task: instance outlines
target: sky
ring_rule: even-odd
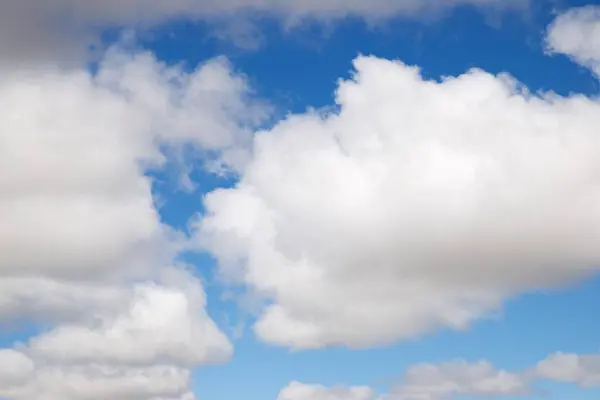
[[[597,399],[600,394],[600,59],[600,2],[577,0],[170,0],[49,0],[0,3],[0,400],[478,400]]]

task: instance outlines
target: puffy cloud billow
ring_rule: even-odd
[[[538,363],[534,369],[536,375],[541,378],[566,383],[576,384],[582,387],[596,387],[600,386],[600,354],[586,354],[582,355],[578,354],[554,353]]]
[[[374,390],[366,386],[348,387],[326,387],[322,385],[314,385],[304,384],[300,382],[294,381],[280,391],[277,400],[363,400],[370,400],[374,398]]]
[[[594,6],[585,6],[587,7],[576,8],[559,15],[550,26],[548,29],[547,46],[550,52],[562,53],[567,55],[575,61],[592,70],[596,75],[600,76],[600,7]]]
[[[343,387],[329,387],[293,382],[281,390],[277,400],[446,400],[458,395],[486,398],[491,397],[524,395],[530,392],[528,379],[524,375],[497,369],[488,362],[482,361],[471,363],[462,360],[438,364],[420,364],[409,367],[405,372],[402,382],[387,394],[377,394],[375,390],[367,386]]]
[[[218,258],[223,275],[261,295],[266,301],[254,329],[259,337],[268,342],[297,349],[332,346],[369,347],[415,337],[439,328],[464,329],[474,320],[498,309],[506,299],[526,291],[557,287],[597,273],[600,262],[600,190],[600,134],[600,100],[580,95],[562,97],[552,93],[531,93],[507,74],[495,76],[477,69],[438,81],[424,79],[417,68],[395,61],[360,55],[354,62],[354,77],[340,82],[335,96],[339,112],[309,112],[292,116],[254,137],[254,155],[235,187],[213,191],[205,197],[207,213],[197,224],[198,242]],[[550,43],[559,43],[562,34],[551,29]]]
[[[249,101],[249,89],[243,76],[234,73],[225,59],[212,59],[190,72],[158,62],[151,54],[116,47],[108,51],[93,74],[86,70],[42,66],[4,71],[0,76],[0,298],[0,322],[3,328],[19,328],[21,323],[45,329],[24,343],[0,353],[0,395],[14,400],[53,399],[67,400],[116,398],[123,399],[190,399],[190,369],[203,364],[225,362],[232,354],[232,345],[206,313],[206,300],[201,281],[189,268],[179,265],[176,258],[185,245],[186,236],[162,222],[155,204],[152,181],[148,172],[161,170],[170,160],[167,156],[185,147],[211,154],[223,165],[236,168],[242,165],[249,151],[246,147],[253,123],[265,112],[260,104]]]
[[[280,391],[277,400],[450,400],[462,395],[473,399],[506,398],[513,398],[522,396],[541,395],[536,391],[534,383],[543,380],[573,384],[587,388],[600,387],[600,354],[574,354],[556,353],[549,356],[532,367],[523,371],[513,372],[497,368],[489,362],[483,360],[472,362],[461,360],[439,363],[426,363],[409,366],[404,373],[402,379],[386,393],[379,393],[370,386],[328,386],[292,381]]]

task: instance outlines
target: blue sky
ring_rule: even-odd
[[[146,45],[162,59],[177,62],[182,60],[193,65],[208,58],[223,54],[230,58],[237,69],[248,74],[259,94],[268,98],[285,111],[303,111],[307,106],[318,107],[330,105],[337,79],[348,76],[350,62],[359,54],[374,55],[391,59],[400,59],[406,63],[420,66],[426,76],[436,78],[446,75],[458,75],[471,68],[481,68],[491,73],[508,72],[534,90],[550,89],[562,94],[571,92],[592,93],[597,89],[597,82],[588,71],[575,66],[564,57],[549,58],[544,54],[542,40],[545,29],[558,11],[596,3],[581,1],[563,2],[534,2],[529,13],[511,12],[497,16],[500,20],[492,25],[480,12],[470,6],[462,7],[435,21],[421,21],[404,18],[393,19],[380,26],[369,29],[361,19],[342,20],[325,32],[315,23],[288,33],[283,33],[281,27],[271,20],[261,21],[261,30],[266,37],[262,46],[255,51],[243,51],[227,42],[209,37],[209,29],[206,25],[176,22],[163,27],[157,32],[143,35]],[[288,79],[291,73],[296,79]]]
[[[406,12],[400,2],[371,26],[366,21],[387,1],[375,1],[372,10],[362,5],[324,21],[317,3],[300,25],[286,30],[285,19],[305,6],[276,11],[251,3],[251,47],[218,34],[248,27],[235,1],[224,2],[236,12],[222,14],[201,2],[180,13],[155,0],[145,15],[136,6],[62,14],[68,0],[34,11],[6,8],[4,15],[23,21],[0,32],[16,37],[15,43],[0,40],[0,106],[7,110],[0,120],[0,143],[6,143],[0,188],[8,200],[0,208],[0,243],[0,385],[0,397],[15,400],[47,399],[216,400],[239,399],[307,400],[596,399],[600,394],[600,253],[596,252],[598,164],[592,154],[600,142],[595,124],[600,122],[600,1],[534,0],[524,8],[477,8],[465,0],[434,15]],[[107,49],[91,72],[83,50],[95,36],[102,37]],[[498,89],[504,72],[535,94],[553,92],[530,102],[516,89]],[[122,44],[122,32],[135,32],[134,50]],[[369,386],[374,393],[362,397],[349,392],[355,386]],[[571,354],[577,365],[551,358],[554,353]],[[24,33],[19,25],[42,20],[40,27]],[[61,29],[54,27],[57,16],[76,22]],[[219,173],[209,167],[216,158],[225,166]],[[410,75],[406,66],[419,66],[421,76]],[[301,382],[304,392],[294,391],[293,382]],[[317,118],[311,109],[330,110]],[[424,365],[436,370],[427,374],[417,368]],[[498,182],[494,170],[507,172]],[[481,71],[447,82],[474,69]]]

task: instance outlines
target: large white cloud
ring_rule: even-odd
[[[547,47],[550,51],[565,54],[569,56],[575,61],[591,69],[600,77],[600,6],[585,6],[587,7],[576,8],[558,16],[548,29]]]
[[[332,345],[367,347],[413,337],[438,328],[463,329],[473,320],[501,306],[503,300],[524,291],[557,286],[596,273],[600,264],[600,190],[600,159],[596,156],[600,150],[600,101],[582,96],[561,97],[551,93],[533,95],[507,75],[494,76],[478,69],[440,82],[423,80],[416,68],[388,60],[359,56],[355,61],[355,78],[340,82],[336,97],[339,113],[309,113],[291,116],[255,138],[253,157],[235,188],[214,191],[206,196],[207,215],[198,224],[198,241],[216,256],[224,274],[264,296],[268,303],[260,314],[254,331],[265,341],[295,348],[316,348]]]
[[[40,65],[33,68],[4,70],[0,77],[0,299],[0,327],[18,328],[23,323],[43,330],[24,344],[0,351],[0,395],[16,400],[63,399],[191,399],[189,377],[191,367],[228,360],[232,352],[231,343],[207,315],[205,295],[200,280],[177,263],[176,257],[184,247],[185,237],[160,220],[148,171],[162,167],[183,149],[212,154],[209,158],[233,168],[240,168],[247,157],[251,126],[265,114],[262,106],[249,102],[245,79],[233,73],[226,60],[216,58],[191,72],[161,64],[149,54],[130,52],[120,47],[109,50],[94,74],[82,69],[65,69]]]
[[[43,272],[57,276],[116,272],[123,273],[127,269],[138,270],[171,255],[170,249],[164,247],[170,233],[160,222],[151,197],[151,181],[143,173],[144,164],[157,167],[164,161],[157,145],[164,143],[177,146],[189,143],[207,150],[226,149],[238,144],[237,138],[244,133],[229,116],[244,117],[244,104],[240,100],[245,88],[243,81],[231,75],[223,61],[213,61],[191,75],[160,66],[148,55],[128,56],[122,53],[108,55],[97,77],[91,78],[87,72],[62,73],[53,71],[37,74],[15,72],[0,79],[1,134],[0,165],[0,191],[2,198],[0,205],[0,273],[3,275]]]
[[[9,1],[0,3],[0,52],[2,61],[61,60],[65,62],[83,57],[88,44],[97,42],[96,34],[101,28],[150,26],[179,18],[215,21],[225,21],[233,17],[234,29],[238,29],[239,15],[252,15],[259,12],[291,20],[308,16],[319,18],[337,18],[348,14],[368,18],[388,18],[395,15],[437,11],[465,4],[500,7],[508,5],[526,5],[528,0],[378,0],[367,2],[360,0],[328,0],[324,1],[308,0],[285,0],[281,1],[259,0],[143,0],[112,0],[99,3],[85,0],[52,0],[41,2],[34,0],[23,0],[16,2]]]

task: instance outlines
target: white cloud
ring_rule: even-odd
[[[349,387],[351,388],[338,387],[328,388],[321,385],[310,385],[294,381],[280,391],[277,400],[370,400],[374,399],[374,391],[368,387]]]
[[[406,370],[401,381],[387,393],[378,395],[373,388],[366,386],[347,387],[343,386],[327,387],[322,385],[306,384],[294,381],[280,391],[277,400],[446,400],[453,399],[457,396],[467,396],[471,398],[499,398],[532,395],[534,390],[532,384],[537,380],[542,379],[575,384],[582,387],[600,387],[600,355],[596,354],[587,355],[555,353],[536,364],[533,368],[519,372],[512,372],[496,368],[488,361],[469,362],[462,360],[432,364],[419,364],[411,366]]]
[[[119,368],[96,365],[81,367],[41,367],[31,372],[28,381],[12,386],[0,386],[0,395],[16,400],[102,400],[112,398],[132,400],[194,400],[194,396],[189,390],[190,374],[188,370],[167,366],[158,365],[144,368]]]
[[[34,369],[34,364],[26,355],[14,350],[2,349],[0,352],[0,387],[9,388],[13,388],[17,386],[22,385],[27,381]]]
[[[321,385],[311,385],[298,382],[293,382],[279,392],[278,400],[443,400],[452,398],[457,395],[465,395],[486,398],[493,396],[507,396],[520,395],[529,393],[529,383],[523,374],[517,374],[497,369],[486,361],[471,363],[463,361],[455,361],[438,364],[419,364],[408,368],[401,383],[388,394],[377,395],[373,389],[367,386],[347,387],[333,387],[329,388]]]
[[[240,15],[264,13],[290,20],[311,16],[318,18],[338,18],[349,14],[370,19],[386,18],[397,15],[436,11],[466,4],[484,7],[505,7],[509,5],[526,5],[528,0],[377,0],[366,2],[359,0],[288,0],[280,1],[258,0],[144,0],[113,0],[97,3],[84,0],[50,0],[42,2],[35,0],[23,0],[16,2],[1,2],[0,7],[0,53],[4,62],[52,60],[64,61],[81,59],[85,54],[86,44],[98,42],[96,35],[100,28],[149,26],[166,22],[176,18],[197,19],[222,22],[231,19],[236,25]],[[245,45],[248,39],[244,37]]]
[[[128,305],[117,314],[99,320],[62,325],[50,331],[33,338],[25,345],[19,345],[16,350],[0,350],[0,395],[16,400],[36,400],[40,399],[57,400],[102,400],[108,398],[116,398],[129,400],[168,399],[190,400],[194,398],[190,391],[190,368],[205,364],[225,361],[231,356],[232,346],[206,314],[204,294],[198,281],[180,271],[172,270],[161,284],[138,284],[132,288]]]
[[[576,384],[583,387],[591,387],[600,386],[600,354],[583,355],[560,353],[556,353],[539,362],[534,370],[537,376],[541,378],[561,382]]]
[[[589,68],[600,77],[600,6],[587,6],[573,9],[558,16],[548,29],[547,44],[549,51],[568,55],[576,62]]]
[[[503,396],[527,394],[529,390],[528,383],[524,376],[506,371],[497,369],[487,361],[481,361],[474,363],[468,363],[464,361],[457,361],[439,364],[422,364],[411,367],[406,372],[403,382],[394,393],[386,397],[392,400],[438,400],[447,399],[457,395],[482,396]]]
[[[104,283],[79,281],[76,286],[72,280],[57,279],[40,276],[5,276],[0,279],[0,321],[8,323],[25,320],[35,320],[50,323],[57,321],[76,321],[90,315],[94,315],[101,310],[113,312],[119,309],[128,298],[130,292],[122,287]]]
[[[245,78],[233,73],[226,60],[216,58],[191,72],[161,64],[150,55],[114,48],[107,52],[94,76],[85,70],[40,66],[30,69],[5,70],[0,76],[0,245],[0,324],[13,328],[22,323],[44,330],[25,344],[0,351],[0,395],[15,400],[88,400],[114,398],[129,400],[192,399],[189,382],[190,369],[208,363],[224,362],[231,356],[232,345],[205,312],[206,301],[201,282],[174,262],[187,238],[162,223],[155,205],[149,170],[162,168],[168,160],[166,154],[176,154],[184,147],[203,153],[212,152],[215,159],[236,169],[243,166],[252,126],[265,115],[263,106],[250,102]]]
[[[231,345],[206,314],[204,309],[206,301],[201,285],[189,277],[182,276],[186,287],[172,287],[153,284],[136,285],[128,306],[119,314],[85,325],[70,324],[61,326],[54,330],[32,339],[30,349],[37,357],[59,363],[97,363],[135,365],[152,365],[166,362],[187,367],[213,362],[227,361],[232,353]]]
[[[204,198],[208,212],[198,225],[198,242],[218,258],[223,274],[249,286],[269,302],[260,314],[254,331],[265,341],[294,348],[316,348],[333,345],[367,347],[409,338],[440,328],[464,329],[470,322],[501,306],[504,299],[524,291],[564,284],[596,272],[600,261],[600,231],[599,150],[600,102],[581,96],[563,98],[552,94],[530,95],[507,75],[493,76],[477,69],[440,83],[423,80],[416,68],[373,57],[357,57],[355,78],[340,83],[336,96],[340,114],[319,115],[311,112],[290,117],[269,131],[255,135],[254,156],[235,188],[214,191]]]
[[[233,149],[247,132],[235,124],[246,116],[242,99],[246,88],[242,79],[232,75],[224,61],[212,61],[191,75],[161,66],[151,56],[143,54],[132,57],[124,53],[112,52],[105,61],[96,78],[84,72],[65,73],[57,71],[34,74],[16,72],[0,80],[0,106],[4,110],[0,119],[2,146],[0,150],[0,190],[2,198],[0,205],[0,275],[44,272],[55,276],[92,275],[145,269],[153,263],[169,260],[173,250],[168,246],[170,231],[161,224],[153,204],[150,179],[143,175],[143,165],[159,166],[165,159],[156,146],[161,143],[176,146],[188,144],[207,150]]]

